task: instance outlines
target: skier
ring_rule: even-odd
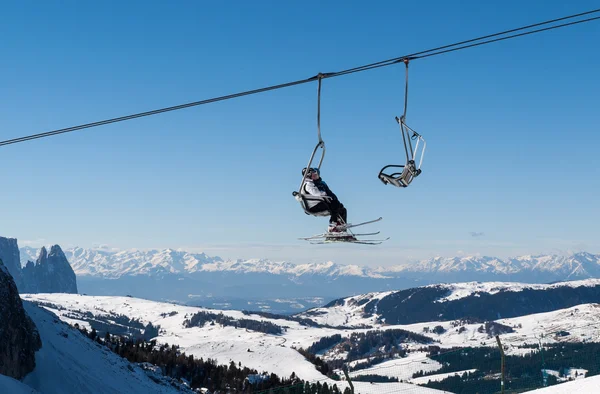
[[[346,230],[345,226],[347,222],[347,210],[334,193],[330,189],[326,183],[320,177],[320,172],[318,168],[308,168],[308,174],[305,167],[302,171],[303,177],[306,173],[302,190],[306,194],[318,197],[322,197],[324,201],[311,200],[307,200],[309,211],[314,213],[326,211],[330,211],[330,216],[328,232],[342,232]]]

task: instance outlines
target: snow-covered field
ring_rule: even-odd
[[[502,291],[515,292],[519,292],[526,289],[537,290],[543,290],[557,288],[566,286],[576,288],[581,286],[592,287],[600,285],[600,279],[588,279],[584,280],[564,282],[560,282],[552,284],[533,284],[506,282],[473,282],[457,283],[445,285],[430,285],[425,287],[431,287],[440,286],[448,288],[451,291],[449,295],[437,301],[438,302],[451,301],[461,299],[477,293],[482,293],[495,294]]]
[[[368,317],[363,317],[363,308],[366,303],[387,296],[391,292],[383,292],[345,298],[341,304],[325,308],[315,308],[298,315],[304,318],[309,318],[321,324],[328,324],[334,326],[361,327],[366,325],[378,329],[402,329],[429,336],[438,341],[440,347],[489,346],[496,346],[495,338],[480,330],[482,323],[467,324],[457,321],[439,321],[401,325],[383,325],[377,322],[377,311]],[[543,343],[600,341],[600,304],[585,304],[569,308],[519,317],[495,320],[495,322],[511,327],[515,332],[502,335],[502,342],[508,346],[507,354],[515,355],[528,353],[530,350],[517,347],[521,345]],[[495,292],[506,288],[504,282],[483,283],[470,283],[447,285],[452,287],[453,291],[446,299],[457,299],[477,291]],[[587,281],[570,282],[569,286],[592,286],[598,280],[585,280]],[[442,327],[444,332],[437,335],[430,330],[437,326]],[[528,287],[542,286],[550,287],[559,285],[522,285]]]
[[[536,394],[571,394],[575,393],[580,394],[595,394],[600,393],[600,376],[595,376],[576,380],[540,389],[530,391],[527,393]]]
[[[545,369],[541,371],[547,375],[551,375],[556,377],[558,382],[563,382],[570,381],[578,379],[584,379],[588,371],[584,369],[576,368],[570,368],[563,372],[565,373],[561,376],[560,372],[555,370]]]
[[[540,343],[547,344],[565,342],[600,342],[600,304],[584,304],[573,307],[555,311],[513,318],[496,320],[496,322],[512,328],[514,332],[505,334],[501,336],[507,354],[512,355],[524,354],[531,350],[519,348],[520,345],[526,344],[530,345]],[[437,322],[419,323],[401,326],[385,326],[386,329],[399,328],[423,334],[426,327],[430,330],[426,335],[432,337],[440,342],[439,346],[445,348],[455,346],[459,347],[472,346],[496,346],[496,340],[485,332],[480,332],[481,323],[471,324],[458,324],[454,321]],[[446,331],[440,334],[436,334],[430,331],[436,326],[440,326]]]
[[[478,370],[476,369],[468,369],[470,370],[456,371],[457,372],[443,373],[439,374],[420,377],[411,379],[410,382],[416,384],[425,384],[430,381],[441,381],[449,377],[458,375],[461,376],[465,373],[472,373]]]
[[[364,375],[369,375],[373,374],[377,375],[397,378],[401,381],[408,381],[419,384],[412,379],[413,374],[421,371],[424,372],[430,372],[438,370],[443,367],[439,362],[427,358],[425,353],[421,352],[412,352],[414,353],[409,353],[407,357],[394,359],[380,363],[372,367],[354,371],[349,374],[351,378],[355,376]]]
[[[122,315],[161,327],[157,342],[180,346],[182,351],[197,358],[211,358],[221,364],[238,363],[261,372],[274,373],[282,377],[288,377],[293,373],[306,381],[319,381],[337,385],[343,390],[346,383],[329,380],[293,348],[306,348],[321,338],[337,334],[347,337],[354,332],[367,332],[367,329],[341,329],[305,326],[293,321],[281,319],[269,319],[256,315],[246,315],[239,311],[227,310],[222,311],[157,302],[127,297],[89,296],[66,294],[25,294],[21,298],[34,302],[51,303],[62,308],[46,307],[71,324],[78,322],[77,316],[65,317],[75,311],[90,312],[96,315]],[[533,350],[519,347],[524,344],[550,343],[580,341],[600,341],[600,304],[585,304],[567,309],[496,321],[512,328],[514,332],[501,335],[506,354],[524,354]],[[387,326],[376,325],[376,330],[401,329],[432,337],[435,345],[445,348],[471,346],[496,346],[496,339],[480,329],[482,324],[465,324],[455,321],[447,321]],[[423,345],[416,343],[403,343],[402,347],[409,352],[407,357],[388,360],[370,367],[352,372],[352,376],[371,374],[393,377],[409,382],[422,384],[431,379],[442,378],[436,375],[419,380],[412,379],[413,372],[431,372],[442,368],[439,363],[426,357],[425,353],[418,351]],[[248,319],[271,322],[286,329],[281,335],[267,334],[242,328],[207,324],[202,327],[184,328],[183,321],[200,311],[223,314],[235,319]],[[376,383],[356,382],[357,386],[364,386],[365,393],[387,390],[416,388],[415,385],[404,383]],[[326,353],[322,357],[339,359],[340,355]],[[442,330],[431,331],[438,325]],[[356,303],[362,302],[357,298]]]
[[[320,324],[335,326],[360,327],[366,325],[377,326],[381,316],[377,314],[377,302],[397,291],[387,291],[385,292],[377,292],[354,296],[338,300],[338,304],[328,307],[313,308],[297,315],[305,318],[309,318]],[[470,282],[447,284],[440,284],[424,286],[421,288],[429,288],[433,287],[446,289],[448,294],[436,300],[437,303],[457,300],[471,296],[477,296],[482,293],[489,294],[496,294],[500,292],[519,292],[527,289],[532,290],[544,290],[565,287],[594,287],[600,285],[600,279],[588,279],[579,281],[562,282],[551,284],[532,284],[508,282]],[[375,301],[373,312],[364,317],[364,308],[366,304]]]
[[[43,346],[36,354],[36,368],[20,382],[0,374],[0,393],[21,394],[39,393],[48,394],[71,393],[103,393],[110,394],[131,393],[148,394],[146,393],[166,394],[182,392],[169,385],[158,384],[149,378],[143,370],[98,344],[87,339],[75,329],[62,322],[51,313],[29,302],[24,302],[24,307],[38,329]]]
[[[180,346],[182,351],[197,358],[211,358],[222,364],[228,364],[232,361],[261,372],[266,371],[284,377],[289,377],[293,372],[303,380],[327,382],[329,386],[336,383],[342,391],[346,386],[346,382],[332,380],[323,375],[310,363],[292,347],[307,347],[322,337],[340,333],[348,336],[350,331],[302,326],[296,322],[280,319],[267,319],[257,315],[245,315],[241,312],[228,310],[222,311],[157,302],[127,297],[100,297],[66,294],[26,294],[21,297],[28,301],[58,304],[64,309],[46,307],[62,319],[68,319],[64,316],[75,311],[90,312],[96,315],[118,314],[138,319],[145,324],[150,323],[160,326],[161,334],[156,338],[157,342]],[[183,328],[183,321],[199,311],[219,313],[238,319],[251,319],[271,322],[288,329],[281,335],[272,335],[235,327],[207,324],[203,327]],[[361,393],[408,392],[412,389],[418,389],[420,393],[437,393],[441,391],[420,387],[407,383],[381,383],[355,382],[356,391]],[[71,323],[75,323],[77,319],[69,318]]]
[[[395,293],[395,291],[371,293],[346,298],[343,305],[338,305],[327,308],[313,308],[306,312],[299,314],[299,317],[308,318],[320,324],[334,326],[346,326],[350,327],[371,326],[379,325],[376,322],[376,315],[369,317],[362,317],[364,305],[373,300],[380,300],[389,295]]]
[[[0,374],[0,393],[21,394],[39,394],[39,391],[35,390],[29,386],[19,381],[7,376]]]

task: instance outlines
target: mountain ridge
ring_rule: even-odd
[[[600,256],[586,252],[579,252],[568,256],[556,255],[527,255],[504,259],[488,256],[446,257],[438,257],[387,267],[374,267],[338,264],[331,261],[320,263],[296,264],[286,261],[274,261],[256,258],[250,259],[225,260],[217,256],[209,256],[204,253],[193,253],[182,250],[169,249],[155,250],[111,250],[104,248],[88,249],[76,247],[64,251],[77,276],[92,276],[110,278],[116,278],[126,275],[149,275],[165,273],[174,274],[188,274],[208,272],[263,273],[278,275],[301,276],[305,275],[350,276],[378,279],[389,279],[404,274],[419,274],[423,273],[448,274],[472,273],[483,275],[494,275],[515,276],[534,273],[542,273],[557,280],[582,279],[600,277]],[[20,248],[22,265],[40,252],[38,248],[25,247]]]
[[[439,320],[473,319],[481,321],[510,318],[572,307],[581,304],[596,303],[600,302],[600,279],[585,279],[587,280],[561,282],[550,284],[536,284],[501,282],[468,282],[430,285],[395,291],[375,292],[337,299],[321,307],[313,308],[294,316],[310,319],[319,324],[340,325],[355,327],[380,324],[411,324]]]

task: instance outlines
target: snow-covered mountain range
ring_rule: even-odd
[[[78,289],[81,293],[99,295],[127,295],[161,301],[170,301],[219,308],[268,310],[278,313],[295,313],[341,297],[378,291],[407,289],[430,284],[475,281],[493,281],[543,283],[594,278],[600,278],[600,255],[579,253],[568,256],[551,255],[518,257],[507,259],[488,257],[468,257],[436,258],[390,267],[347,265],[331,262],[301,264],[285,261],[273,261],[264,259],[226,260],[216,256],[171,249],[157,250],[127,250],[71,248],[63,251],[77,276]],[[39,251],[33,247],[20,248],[21,265],[38,257]],[[269,304],[249,304],[263,301]]]
[[[77,276],[90,276],[108,278],[117,278],[128,275],[176,274],[190,274],[204,272],[256,273],[292,276],[315,275],[334,277],[350,276],[377,279],[388,279],[409,274],[442,274],[449,275],[458,274],[511,276],[533,274],[545,274],[561,280],[583,279],[600,277],[600,255],[583,252],[567,256],[556,255],[524,256],[507,259],[483,256],[457,257],[444,258],[437,257],[412,263],[388,267],[374,267],[338,264],[333,262],[306,264],[294,264],[290,262],[259,259],[237,260],[224,260],[217,256],[209,256],[204,253],[191,253],[186,251],[169,249],[159,250],[116,250],[99,248],[87,249],[76,247],[64,251]],[[28,260],[35,260],[40,250],[36,248],[20,247],[21,263],[24,267]]]
[[[74,270],[78,276],[92,276],[108,278],[117,278],[128,275],[177,274],[190,274],[202,272],[229,272],[242,274],[249,273],[263,273],[277,275],[290,275],[299,276],[307,274],[312,275],[341,276],[346,275],[379,278],[383,276],[368,268],[351,265],[340,265],[332,262],[298,265],[288,262],[277,262],[261,259],[235,260],[224,260],[217,256],[212,257],[202,253],[192,253],[181,250],[166,249],[162,250],[117,250],[72,248],[64,251]],[[34,260],[39,253],[39,249],[28,247],[20,248],[22,266],[29,260]]]

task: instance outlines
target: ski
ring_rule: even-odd
[[[322,238],[340,238],[352,236],[367,236],[376,235],[380,233],[379,231],[375,232],[369,233],[352,234],[347,232],[331,233],[325,233],[314,235],[310,237],[308,237],[298,238],[301,240],[310,240]]]
[[[325,237],[330,238],[328,237],[334,238],[338,237],[357,236],[367,236],[376,235],[380,233],[380,231],[376,231],[378,232],[366,233],[351,233],[347,232],[333,233],[326,233]]]
[[[299,238],[297,239],[309,241],[312,244],[348,243],[353,243],[373,245],[379,244],[389,239],[364,240],[358,239],[355,237],[366,236],[371,236],[379,234],[380,231],[368,233],[354,234],[349,229],[377,222],[382,220],[382,217],[376,218],[378,219],[352,224],[341,225],[337,228],[343,228],[345,231],[337,232],[328,232],[315,235],[308,237]]]
[[[363,244],[366,245],[378,245],[385,241],[386,241],[390,238],[385,238],[387,239],[377,240],[368,240],[346,239],[338,239],[326,240],[315,242],[310,242],[310,243],[315,245],[320,244],[343,243]]]
[[[360,241],[352,242],[356,244],[373,245],[378,245],[385,241],[386,240],[381,240],[379,241]]]
[[[356,227],[360,226],[377,222],[382,220],[382,217],[378,217],[380,218],[373,220],[360,223],[354,224],[348,224],[344,227],[347,229]]]

